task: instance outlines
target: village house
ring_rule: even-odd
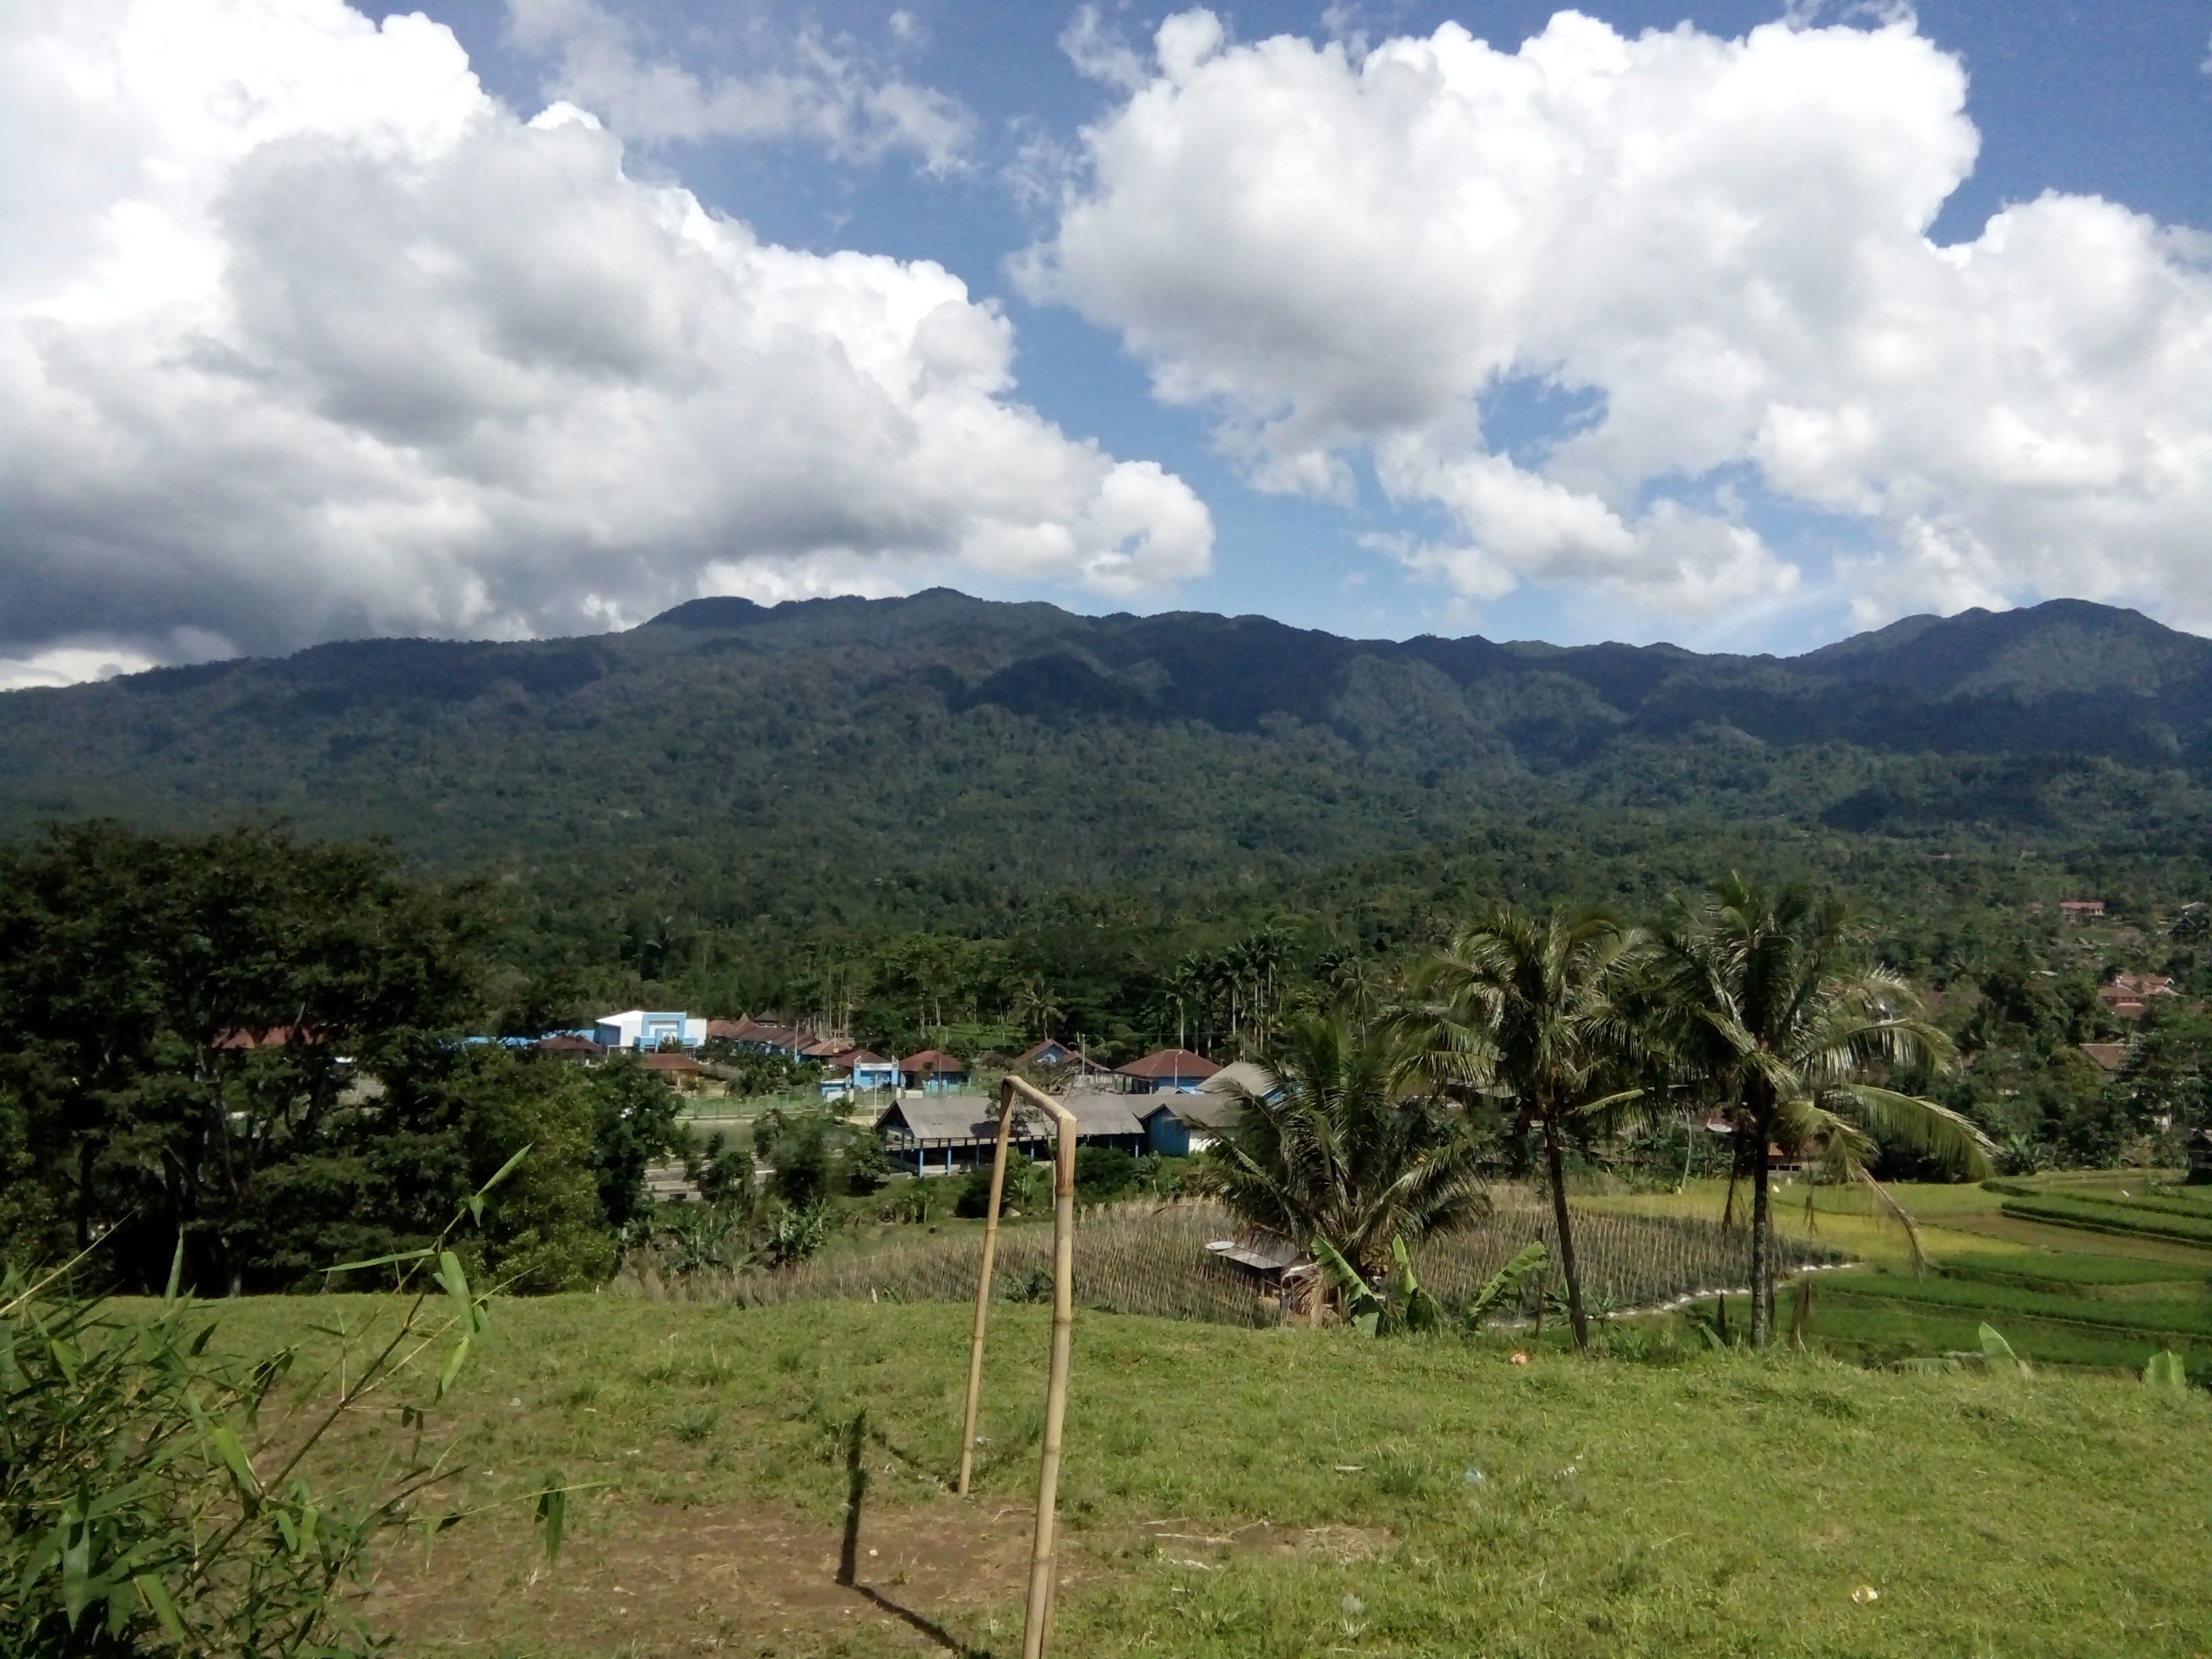
[[[998,1119],[996,1103],[981,1097],[927,1096],[905,1097],[886,1109],[875,1121],[893,1165],[919,1177],[963,1172],[990,1161],[995,1146]],[[1103,1146],[1133,1153],[1143,1150],[1146,1131],[1123,1097],[1104,1093],[1071,1095],[1060,1103],[1077,1119],[1077,1144]],[[1054,1127],[1042,1111],[1018,1110],[1010,1135],[1009,1151],[1034,1160],[1052,1157],[1057,1139]]]
[[[2131,1020],[2142,1019],[2152,998],[2177,996],[2172,979],[2162,975],[2121,974],[2098,989],[2097,995],[2103,1006],[2118,1018]]]
[[[2059,902],[2057,908],[2063,921],[2081,921],[2104,917],[2106,908],[2105,902],[2100,899],[2071,899]]]
[[[707,1040],[708,1020],[681,1012],[656,1012],[635,1009],[601,1017],[594,1022],[592,1039],[604,1049],[621,1048],[657,1050],[671,1041],[685,1048],[696,1048]]]
[[[847,1048],[825,1060],[826,1072],[819,1089],[824,1099],[844,1097],[854,1093],[899,1087],[901,1076],[897,1062],[862,1048]]]
[[[1015,1058],[1014,1065],[1018,1067],[1054,1071],[1071,1068],[1075,1074],[1088,1077],[1109,1075],[1109,1068],[1075,1048],[1055,1039],[1047,1038]]]
[[[1146,1150],[1158,1155],[1183,1157],[1203,1152],[1238,1122],[1247,1097],[1270,1101],[1281,1092],[1282,1084],[1272,1071],[1253,1061],[1237,1061],[1217,1071],[1194,1091],[1169,1092],[1158,1104],[1139,1113],[1146,1132]]]
[[[951,1054],[930,1048],[897,1061],[901,1086],[931,1092],[945,1092],[961,1089],[968,1084],[969,1074],[966,1064]]]
[[[1194,1091],[1222,1069],[1203,1056],[1184,1048],[1161,1049],[1116,1069],[1114,1074],[1118,1090],[1125,1093],[1144,1094]]]
[[[2129,1045],[2124,1042],[2082,1042],[2077,1045],[2080,1052],[2107,1073],[2118,1073],[2125,1067]]]

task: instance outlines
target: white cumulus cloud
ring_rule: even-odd
[[[764,41],[770,60],[751,75],[702,76],[641,43],[634,21],[592,0],[507,0],[511,33],[519,45],[556,59],[550,89],[561,99],[592,108],[624,137],[639,140],[799,137],[823,143],[834,155],[871,160],[893,150],[910,150],[933,173],[959,167],[974,134],[975,118],[957,100],[804,30]],[[909,13],[892,13],[890,33],[902,45],[918,39],[920,26]]]
[[[1208,568],[1212,530],[1206,507],[1177,477],[1072,439],[1012,398],[1011,325],[934,264],[775,247],[678,189],[628,177],[619,139],[580,110],[561,105],[526,123],[483,94],[452,34],[418,15],[373,23],[337,0],[22,0],[0,9],[0,153],[40,162],[0,169],[0,649],[19,674],[179,656],[179,638],[268,651],[334,635],[407,632],[514,636],[630,622],[700,592],[890,591],[958,575],[1061,580],[1115,594],[1176,581]]]
[[[1451,26],[1364,51],[1286,36],[1235,46],[1209,12],[1182,13],[1161,27],[1149,80],[1086,135],[1085,170],[1061,202],[1056,234],[1020,263],[1027,286],[1120,331],[1168,401],[1209,408],[1261,486],[1343,495],[1363,453],[1393,498],[1441,510],[1457,530],[1449,547],[1408,547],[1404,556],[1479,598],[1528,581],[1585,587],[1656,612],[1705,616],[1785,595],[1800,573],[1759,536],[1762,497],[1838,516],[1869,549],[1832,570],[1863,618],[2059,593],[2146,603],[2183,623],[2212,624],[2212,263],[2206,240],[2097,198],[2053,194],[2006,208],[1971,242],[1938,246],[1929,229],[1977,157],[1963,68],[1893,9],[1844,9],[1874,27],[1814,27],[1817,7],[1729,40],[1684,27],[1631,39],[1572,11],[1509,52]],[[1535,384],[1588,410],[1535,443],[1497,430],[1501,395]]]

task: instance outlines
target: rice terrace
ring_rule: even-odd
[[[15,0],[0,6],[0,1659],[2212,1659],[2212,76],[2203,4],[1899,0],[1285,0],[1265,6],[957,0]]]

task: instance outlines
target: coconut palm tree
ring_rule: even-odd
[[[1535,1130],[1541,1137],[1574,1340],[1586,1348],[1589,1333],[1565,1181],[1563,1139],[1571,1125],[1599,1122],[1639,1101],[1644,1094],[1634,1074],[1641,1044],[1638,1027],[1626,1003],[1648,942],[1602,909],[1535,918],[1499,907],[1464,930],[1417,972],[1419,1001],[1412,1015],[1433,1065],[1442,1076],[1509,1098],[1520,1131]],[[1455,1060],[1480,1055],[1480,1066],[1460,1064],[1454,1079]]]
[[[1903,1215],[1865,1168],[1876,1131],[1980,1176],[1988,1174],[1990,1144],[1970,1121],[1943,1106],[1882,1086],[1892,1068],[1941,1069],[1954,1059],[1950,1039],[1919,1016],[1917,998],[1900,975],[1864,963],[1850,915],[1838,900],[1817,900],[1802,885],[1775,893],[1733,874],[1695,908],[1678,898],[1658,944],[1653,977],[1656,1019],[1673,1065],[1693,1089],[1709,1093],[1732,1127],[1740,1171],[1749,1179],[1752,1196],[1753,1345],[1764,1346],[1773,1332],[1774,1270],[1769,1170],[1773,1150],[1820,1163],[1832,1178],[1863,1181],[1896,1215]]]
[[[1244,1220],[1310,1248],[1323,1239],[1370,1279],[1390,1266],[1394,1237],[1410,1242],[1462,1225],[1487,1211],[1479,1177],[1479,1150],[1461,1114],[1423,1085],[1417,1051],[1394,1029],[1357,1034],[1342,1015],[1294,1017],[1269,1059],[1280,1086],[1268,1099],[1242,1091],[1240,1122],[1209,1150],[1204,1173],[1207,1187]]]

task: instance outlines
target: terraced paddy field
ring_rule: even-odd
[[[1879,1215],[1863,1191],[1788,1187],[1778,1193],[1777,1219],[1783,1231],[1848,1253],[1861,1265],[1814,1279],[1805,1327],[1810,1342],[1838,1357],[1873,1364],[1979,1351],[1981,1326],[1995,1327],[2022,1357],[2039,1363],[2136,1372],[2161,1349],[2180,1353],[2191,1380],[2212,1380],[2212,1189],[2182,1187],[2179,1172],[2130,1170],[1954,1186],[1905,1185],[1892,1190],[1919,1223],[1925,1267],[1917,1269],[1904,1230]],[[1717,1216],[1727,1200],[1722,1183],[1694,1183],[1682,1194],[1585,1200],[1594,1209]],[[1786,1291],[1781,1317],[1794,1317],[1794,1297]],[[1697,1312],[1710,1320],[1718,1310],[1708,1301]]]

